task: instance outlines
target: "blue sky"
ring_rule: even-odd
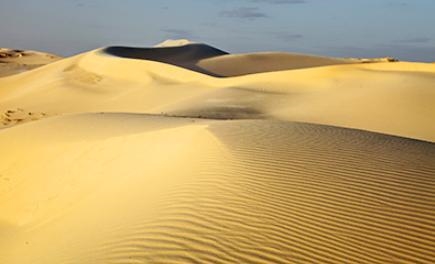
[[[140,0],[0,0],[0,46],[5,47],[42,50],[63,55],[70,55],[104,46],[117,45],[150,46],[169,38],[186,38],[206,43],[233,53],[276,50],[346,57],[362,57],[393,56],[404,60],[435,61],[435,1],[431,0],[160,0],[156,1]]]

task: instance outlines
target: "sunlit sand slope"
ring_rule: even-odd
[[[0,182],[0,263],[16,264],[79,263],[364,263],[388,262],[431,263],[435,262],[435,162],[435,144],[361,131],[318,125],[260,120],[219,121],[126,114],[85,114],[46,119],[0,131]]]
[[[258,73],[307,68],[323,66],[334,65],[357,63],[361,63],[361,60],[341,59],[324,57],[308,55],[272,52],[266,52],[264,53],[240,54],[232,54],[204,59],[200,60],[197,64],[200,67],[218,76],[225,76],[227,77]]]
[[[171,64],[170,60],[180,64],[215,56],[206,60],[218,60],[220,51],[204,44],[191,44],[179,47],[148,49],[146,59],[136,59],[114,56],[115,52],[108,53],[108,49],[97,50],[59,61],[26,73],[0,79],[0,126],[7,127],[48,116],[66,113],[101,112],[132,112],[226,119],[252,118],[275,119],[306,122],[354,128],[431,141],[435,141],[435,88],[435,68],[433,64],[401,62],[358,63],[296,69],[252,74],[234,77],[218,78]],[[135,53],[137,49],[111,48],[122,53]],[[324,63],[310,57],[310,62]]]

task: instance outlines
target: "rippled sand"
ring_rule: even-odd
[[[327,58],[308,55],[271,53],[233,55],[206,45],[183,42],[181,46],[143,49],[120,47],[109,47],[58,61],[28,72],[0,78],[0,196],[0,263],[22,264],[73,263],[430,263],[435,262],[435,124],[435,64],[396,62],[390,59],[364,60]]]

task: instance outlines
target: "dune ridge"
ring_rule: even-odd
[[[102,52],[115,56],[132,59],[151,60],[174,65],[210,75],[218,76],[204,68],[197,66],[197,62],[201,60],[223,55],[228,54],[228,53],[207,45],[194,43],[178,46],[167,46],[152,48],[142,48],[120,47],[108,47],[102,50]]]
[[[311,55],[271,52],[265,52],[261,53],[239,54],[232,54],[203,59],[198,62],[198,66],[218,76],[227,77],[232,77],[250,74],[298,69],[333,65],[357,63],[361,63],[361,60],[349,59],[344,59],[323,57]]]
[[[185,40],[169,40],[150,48],[139,48],[113,46],[105,48],[101,51],[110,55],[125,58],[156,61],[174,65],[198,72],[216,77],[235,77],[250,74],[298,69],[343,64],[369,63],[392,62],[398,62],[393,58],[335,58],[293,53],[275,52],[262,52],[243,54],[231,54],[202,43],[196,43]]]
[[[191,44],[195,44],[196,42],[186,39],[168,39],[164,41],[153,46],[156,47],[174,47],[187,45]]]

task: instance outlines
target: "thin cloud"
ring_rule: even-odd
[[[265,18],[269,16],[265,13],[260,11],[259,8],[255,7],[241,7],[230,10],[225,10],[220,12],[220,15],[223,17],[237,18],[246,19],[250,19]]]

